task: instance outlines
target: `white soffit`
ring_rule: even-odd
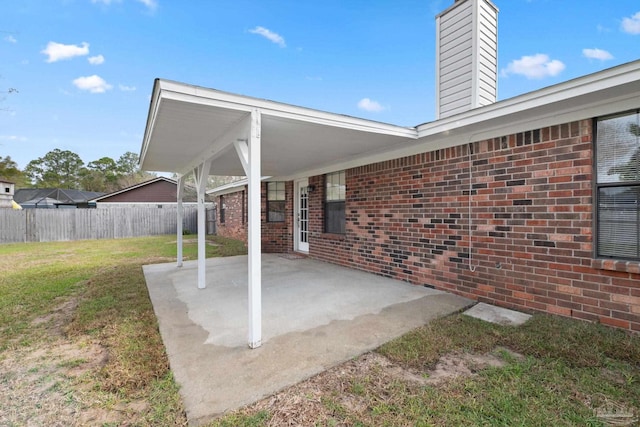
[[[221,92],[173,82],[156,80],[141,156],[141,164],[144,170],[186,173],[207,153],[215,152],[211,175],[245,175],[233,145],[236,137],[242,137],[243,124],[249,117],[251,108],[258,108],[262,115],[262,174],[277,179],[291,179],[359,166],[472,142],[604,115],[640,107],[640,60],[593,74],[413,128],[406,128]]]
[[[415,129],[402,127],[263,100],[168,81],[156,80],[141,155],[141,165],[143,169],[187,174],[194,166],[210,157],[214,159],[210,173],[216,175],[245,175],[233,145],[234,141],[248,137],[248,120],[251,109],[257,108],[262,116],[261,145],[263,175],[291,175],[321,165],[331,164],[342,159],[356,157],[364,152],[375,150],[415,139],[417,134]]]

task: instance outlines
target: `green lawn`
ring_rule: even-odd
[[[601,326],[539,314],[521,328],[493,325],[458,314],[437,320],[379,348],[376,352],[351,361],[211,423],[210,426],[249,426],[276,425],[361,426],[582,426],[637,425],[640,405],[640,337]],[[175,236],[133,239],[0,245],[0,382],[0,425],[50,424],[51,420],[69,425],[114,425],[168,426],[187,425],[177,386],[172,377],[142,273],[142,264],[175,261]],[[434,370],[443,360],[468,361],[469,354],[498,360],[501,366],[470,365],[471,373],[434,383]],[[216,238],[207,247],[208,256],[222,256],[246,253],[240,242]],[[196,243],[190,239],[185,246],[185,258],[196,259]]]
[[[640,425],[640,337],[605,327],[552,316],[536,315],[525,325],[517,328],[495,325],[459,314],[437,320],[383,346],[373,353],[330,370],[308,381],[281,392],[274,397],[242,409],[212,424],[216,426],[236,426],[280,425],[288,421],[295,425],[348,426],[579,426]],[[465,360],[472,373],[430,383],[430,376],[449,369],[454,373]],[[489,366],[476,360],[498,360],[502,366]],[[470,355],[476,355],[472,363],[468,362]],[[455,361],[448,365],[442,360]]]
[[[175,262],[176,252],[175,235],[144,238],[88,241],[0,245],[0,259],[4,260],[0,268],[0,362],[8,363],[18,357],[29,359],[31,354],[59,354],[53,349],[74,346],[80,349],[64,353],[62,359],[51,356],[52,361],[71,368],[85,363],[92,367],[80,377],[71,379],[65,370],[59,372],[38,359],[29,372],[45,371],[56,379],[50,394],[41,397],[45,401],[61,390],[76,410],[90,409],[100,415],[99,410],[124,412],[122,417],[104,417],[117,425],[133,421],[138,425],[181,425],[186,422],[176,386],[172,378],[143,276],[142,265],[163,262]],[[207,247],[207,256],[226,256],[246,253],[243,243],[214,236]],[[105,351],[106,357],[94,367],[88,359],[74,354],[97,346]],[[197,243],[190,237],[184,245],[184,259],[197,258]],[[141,400],[145,402],[143,412],[126,410],[128,404]],[[15,420],[7,420],[20,426],[20,413]],[[4,379],[7,384],[12,374],[7,373]],[[20,370],[16,369],[13,376],[19,376]],[[49,378],[37,378],[46,382]]]

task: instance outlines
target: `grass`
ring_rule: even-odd
[[[10,359],[12,355],[29,354],[28,350],[51,346],[62,338],[78,347],[96,345],[107,350],[106,360],[73,381],[58,375],[52,392],[58,391],[74,404],[125,413],[137,420],[137,425],[184,425],[186,421],[176,385],[171,375],[152,306],[147,291],[141,266],[145,264],[174,261],[176,254],[175,235],[149,238],[5,245],[0,246],[0,257],[3,261],[0,271],[0,361]],[[243,243],[214,236],[207,246],[207,256],[226,256],[246,253]],[[87,361],[74,354],[61,354],[54,366],[65,371],[81,368]],[[184,259],[197,258],[197,245],[191,238],[184,246]],[[129,408],[130,404],[140,400],[149,402],[140,414]],[[29,374],[37,375],[37,368],[30,368]]]
[[[593,426],[626,425],[640,414],[640,337],[599,325],[537,314],[526,325],[516,328],[490,324],[459,314],[435,321],[381,347],[373,355],[391,364],[391,368],[368,355],[339,366],[270,398],[211,422],[209,426],[259,426],[289,424],[328,426],[451,426]],[[187,423],[176,384],[169,367],[143,277],[141,265],[175,260],[175,236],[135,239],[6,245],[0,246],[0,352],[0,402],[15,419],[7,421],[0,412],[0,425],[65,423],[102,425],[179,426]],[[473,367],[474,374],[453,378],[440,383],[429,383],[431,372],[445,355],[490,354],[504,362],[502,367]],[[224,256],[244,253],[244,246],[239,242],[217,238],[207,248],[207,256]],[[184,258],[196,259],[196,243],[185,244]]]
[[[393,369],[379,364],[367,367],[362,358],[327,372],[312,380],[309,386],[321,404],[312,416],[307,415],[300,424],[318,425],[405,426],[584,426],[639,425],[640,391],[640,337],[599,325],[545,315],[536,315],[525,325],[518,328],[491,324],[459,314],[437,320],[379,348],[376,353],[392,363]],[[426,379],[444,355],[490,354],[502,361],[503,367],[477,367],[474,374],[455,377],[441,383],[429,383]],[[308,403],[291,408],[291,402],[299,402],[308,390],[303,385],[291,390],[285,391],[272,400],[289,408],[285,418],[273,420],[280,415],[280,408],[265,402],[252,405],[233,414],[234,422],[263,412],[267,418],[263,425],[275,425],[304,411]],[[392,373],[399,369],[412,373],[413,378]],[[424,382],[415,380],[416,376],[425,378]],[[227,425],[224,420],[213,426]]]
[[[605,424],[595,416],[598,408],[609,402],[633,412],[640,408],[640,384],[637,380],[640,370],[640,338],[602,326],[552,316],[538,315],[522,327],[516,328],[488,324],[462,315],[457,315],[437,321],[382,347],[380,352],[403,366],[425,370],[433,367],[438,358],[448,352],[486,352],[501,346],[524,355],[520,358],[503,355],[507,363],[505,367],[485,369],[478,376],[454,381],[440,389],[425,388],[417,394],[423,407],[414,415],[416,421],[424,414],[429,414],[428,420],[437,425],[456,425],[597,426]]]

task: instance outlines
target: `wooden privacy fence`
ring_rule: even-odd
[[[26,209],[18,211],[9,209],[0,209],[0,243],[37,242],[138,237],[177,233],[177,208],[172,207],[159,208],[131,208],[91,209]],[[184,207],[183,229],[187,232],[197,233],[197,207]]]

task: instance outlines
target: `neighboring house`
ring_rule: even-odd
[[[97,208],[145,207],[152,208],[175,207],[177,204],[177,184],[175,180],[163,177],[158,177],[153,179],[110,193],[92,199],[91,202],[95,204]],[[186,188],[183,200],[186,206],[196,204],[197,200],[195,190],[191,188]]]
[[[20,189],[16,190],[14,197],[15,202],[26,209],[33,208],[45,208],[49,209],[56,208],[92,208],[96,206],[88,201],[105,193],[68,189]]]
[[[13,206],[14,187],[14,183],[0,178],[0,209],[5,208],[12,208]]]
[[[247,181],[210,192],[218,199],[220,233],[248,236],[249,260],[250,314],[259,306],[260,253],[298,251],[316,259],[443,290],[508,308],[551,313],[598,322],[633,331],[640,330],[640,60],[495,103],[497,40],[497,10],[489,0],[459,0],[437,17],[437,119],[410,129],[162,80],[155,81],[142,150],[141,168],[185,174],[194,172],[202,183],[207,175],[247,175]],[[260,346],[260,323],[250,319],[250,347]],[[204,286],[202,273],[197,284]]]

